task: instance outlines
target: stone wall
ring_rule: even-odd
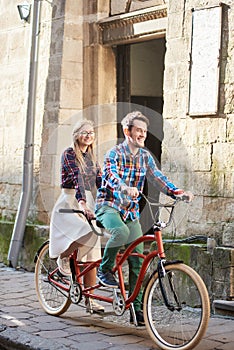
[[[233,31],[234,27],[234,5],[232,1],[224,1],[230,7],[224,7],[223,12],[222,35],[222,51],[220,61],[221,68],[220,75],[219,115],[215,116],[207,116],[191,117],[187,114],[188,108],[190,73],[190,62],[192,15],[191,8],[204,8],[210,6],[219,6],[217,1],[195,1],[180,1],[168,1],[168,25],[166,37],[167,43],[167,49],[165,59],[164,86],[164,143],[168,148],[162,147],[162,168],[172,179],[176,183],[183,188],[190,189],[196,196],[193,204],[187,212],[185,220],[187,223],[185,227],[188,233],[200,233],[215,237],[220,244],[233,245],[234,239],[234,230],[233,221],[234,203],[233,199],[234,195],[234,130],[233,126],[234,118],[233,81],[234,71],[234,57],[232,53],[234,45]]]
[[[16,1],[10,0],[1,8],[0,13],[1,26],[0,31],[1,42],[4,46],[0,53],[0,70],[2,78],[0,85],[1,114],[0,139],[1,176],[0,187],[0,216],[6,219],[14,220],[18,206],[21,190],[23,166],[24,144],[28,97],[28,87],[30,63],[31,35],[31,29],[33,12],[32,8],[29,22],[21,21],[18,13]],[[38,181],[40,162],[42,123],[44,108],[45,89],[47,76],[50,51],[50,44],[51,16],[52,8],[43,2],[41,19],[40,34],[40,44],[38,64],[38,80],[36,110],[35,118],[34,149],[34,183],[33,196],[29,214],[29,219],[35,220],[37,213],[36,199],[38,191]]]
[[[71,129],[77,119],[86,116],[94,120],[99,126],[97,131],[98,155],[101,163],[106,149],[115,142],[116,132],[116,70],[115,51],[110,47],[104,47],[99,42],[97,21],[110,15],[117,15],[124,12],[127,1],[88,1],[85,7],[82,0],[42,1],[38,70],[38,78],[35,123],[34,189],[29,214],[29,221],[48,223],[51,211],[59,192],[59,169],[61,152],[70,142]],[[200,233],[215,237],[218,243],[228,246],[233,245],[234,240],[233,217],[233,185],[234,173],[233,169],[234,115],[233,96],[234,58],[232,53],[234,42],[234,8],[233,1],[227,0],[223,16],[222,47],[220,89],[220,115],[213,117],[190,117],[187,113],[187,107],[189,91],[189,56],[190,52],[192,8],[219,5],[217,0],[203,1],[199,0],[131,1],[130,12],[153,6],[168,4],[168,24],[166,36],[166,48],[164,80],[164,141],[162,147],[162,170],[179,186],[192,190],[196,196],[194,202],[188,207],[181,206],[177,214],[178,220],[178,234]],[[14,221],[20,197],[22,179],[25,125],[27,109],[28,85],[30,57],[32,14],[29,23],[20,21],[15,0],[9,0],[0,10],[0,36],[1,40],[0,63],[1,80],[0,85],[1,115],[0,138],[0,216],[6,220]]]

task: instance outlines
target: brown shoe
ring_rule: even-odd
[[[95,313],[104,313],[105,309],[102,305],[99,304],[91,298],[87,298],[85,302],[86,308],[86,312]]]

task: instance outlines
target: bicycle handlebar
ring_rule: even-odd
[[[185,201],[185,203],[188,199],[188,196],[182,194],[182,195],[175,197],[177,198],[173,200],[173,202],[166,204],[158,203],[154,203],[150,202],[146,196],[141,192],[139,194],[145,199],[149,206],[150,213],[153,220],[154,222],[155,218],[151,207],[155,206],[159,208],[171,208],[171,210],[169,214],[169,219],[167,223],[163,222],[155,222],[154,225],[155,226],[162,229],[168,227],[170,224],[173,218],[173,212],[175,207],[177,203],[181,201]],[[61,213],[75,213],[84,215],[84,216],[87,220],[91,228],[96,235],[100,236],[104,236],[104,234],[97,231],[92,223],[92,221],[96,220],[96,218],[89,219],[85,212],[81,210],[75,209],[68,209],[64,208],[63,210],[62,208],[58,210]],[[125,189],[124,191],[122,191],[123,194],[127,194]]]
[[[71,209],[59,209],[59,212],[62,213],[80,213],[84,215],[86,217],[85,213],[81,210]]]
[[[59,209],[59,213],[75,213],[84,215],[84,216],[87,220],[90,226],[94,233],[98,236],[104,236],[104,235],[101,231],[101,233],[96,230],[92,222],[92,221],[97,219],[94,217],[93,219],[89,219],[84,211],[76,209],[61,209],[63,208]]]
[[[142,193],[139,194],[145,199],[149,206],[149,209],[151,217],[154,222],[153,226],[160,229],[163,229],[167,227],[171,224],[171,222],[173,219],[173,214],[175,207],[180,201],[184,201],[188,203],[188,196],[182,194],[181,196],[177,196],[171,203],[164,204],[160,203],[154,203],[150,202],[146,196]],[[154,206],[155,206],[159,208],[167,208],[172,209],[169,211],[168,209],[169,214],[169,218],[167,222],[160,222],[162,221],[155,222],[155,216],[154,216],[152,208]]]

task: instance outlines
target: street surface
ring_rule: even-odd
[[[88,350],[92,349],[99,350],[109,349],[114,350],[148,350],[158,349],[150,339],[145,327],[136,327],[129,324],[129,311],[120,317],[108,314],[104,316],[94,315],[89,315],[84,308],[75,305],[71,305],[67,312],[60,317],[56,317],[48,315],[43,311],[37,299],[34,284],[34,274],[30,272],[20,271],[7,267],[0,263],[0,350],[22,349],[43,350],[66,350],[71,349],[84,350]],[[219,317],[212,317],[205,337],[195,349],[198,350],[234,350],[234,319]],[[107,311],[112,310],[109,305]]]

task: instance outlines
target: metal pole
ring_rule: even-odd
[[[8,257],[9,265],[13,267],[17,266],[20,250],[22,246],[26,224],[33,188],[33,169],[34,147],[34,127],[35,113],[36,97],[37,75],[38,59],[39,37],[40,22],[41,4],[41,0],[34,0],[33,12],[32,35],[30,63],[29,83],[28,88],[28,97],[27,114],[25,136],[24,156],[23,167],[22,191],[21,193],[19,205],[8,253]]]

